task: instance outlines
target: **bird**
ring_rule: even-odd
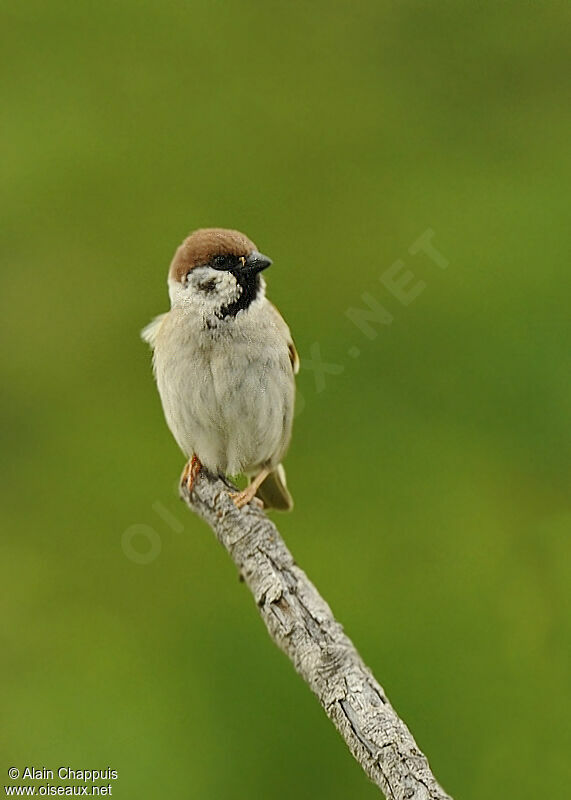
[[[170,310],[154,318],[141,332],[142,339],[152,348],[153,370],[167,425],[187,460],[181,482],[191,493],[200,470],[227,481],[228,476],[245,475],[249,482],[244,490],[228,492],[238,509],[251,502],[263,507],[286,511],[294,507],[282,462],[290,442],[295,402],[295,376],[299,369],[299,358],[288,326],[277,309],[266,297],[266,283],[262,274],[272,263],[245,234],[233,229],[201,228],[188,235],[176,250],[168,271]]]

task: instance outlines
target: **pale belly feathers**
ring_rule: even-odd
[[[269,312],[265,314],[263,308],[257,310],[254,318],[249,311],[240,314],[230,336],[228,329],[223,323],[212,330],[205,329],[182,312],[168,314],[157,336],[154,358],[156,377],[167,423],[181,449],[189,459],[195,453],[207,470],[215,474],[254,474],[266,466],[273,468],[279,463],[287,448],[291,432],[294,401],[294,379],[286,342]]]

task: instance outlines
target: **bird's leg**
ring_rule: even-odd
[[[196,478],[201,469],[202,465],[197,456],[194,453],[192,457],[186,464],[181,478],[181,485],[185,487],[189,493],[192,491]]]
[[[260,472],[245,489],[239,492],[231,492],[229,494],[237,508],[241,508],[246,504],[253,500],[257,490],[261,484],[271,472],[268,468],[263,468]]]

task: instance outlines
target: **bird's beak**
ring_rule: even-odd
[[[256,273],[260,272],[268,267],[272,264],[272,260],[266,256],[255,250],[254,250],[245,258],[241,259],[244,271]]]

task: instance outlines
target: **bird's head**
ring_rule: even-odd
[[[194,308],[207,316],[222,319],[234,317],[240,311],[247,309],[252,302],[264,294],[265,285],[260,272],[272,264],[272,260],[260,253],[253,242],[245,235],[235,230],[216,228],[198,229],[187,237],[178,248],[170,266],[168,279],[171,302],[173,306],[181,304]]]

